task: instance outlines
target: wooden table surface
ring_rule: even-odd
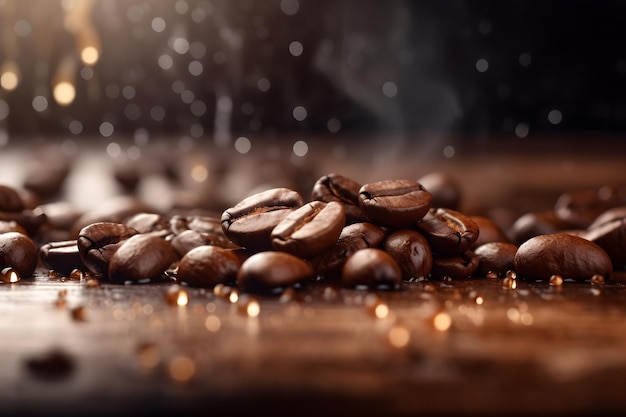
[[[505,287],[501,279],[405,282],[401,291],[379,292],[337,288],[320,281],[287,296],[252,296],[260,307],[258,316],[246,312],[250,299],[241,293],[238,300],[209,289],[186,288],[188,303],[178,306],[165,297],[173,282],[145,285],[92,284],[92,280],[51,277],[40,269],[35,276],[15,283],[0,283],[0,415],[66,416],[105,415],[348,415],[373,416],[454,415],[623,415],[626,411],[623,380],[626,375],[626,273],[618,272],[603,285],[568,282],[558,287],[543,283],[518,282],[516,288]],[[445,168],[462,177],[469,207],[483,207],[530,190],[548,199],[572,186],[594,186],[623,179],[623,153],[594,154],[580,152],[562,155],[457,155],[454,160],[413,156],[422,164],[415,168],[410,153],[377,173],[363,165],[376,160],[372,155],[321,159],[316,168],[321,172],[343,172],[364,183],[376,176],[393,177],[413,172],[416,178],[435,168]],[[17,149],[14,157],[0,155],[0,179],[12,182],[6,166],[17,166],[23,150]],[[370,308],[373,297],[383,306],[377,317]],[[507,203],[526,209],[532,202],[519,200]]]

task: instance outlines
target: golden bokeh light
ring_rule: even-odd
[[[76,91],[74,86],[72,83],[63,81],[58,83],[54,86],[53,93],[54,98],[57,103],[62,106],[67,106],[71,104],[74,100],[76,95]]]

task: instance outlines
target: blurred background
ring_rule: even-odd
[[[583,132],[616,133],[626,129],[626,101],[623,87],[626,74],[625,27],[621,21],[626,9],[624,1],[558,0],[469,1],[375,0],[0,0],[0,145],[18,136],[109,136],[120,134],[142,137],[157,134],[209,137],[217,143],[227,143],[239,135],[272,135],[299,132],[336,135],[387,133],[414,135],[428,131],[477,136],[531,138],[538,134]]]

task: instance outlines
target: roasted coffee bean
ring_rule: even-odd
[[[515,256],[515,270],[519,278],[528,279],[549,280],[551,275],[560,275],[565,279],[588,280],[597,273],[609,279],[612,269],[612,265],[610,257],[600,246],[583,238],[564,233],[557,233],[553,234],[537,236],[520,245]]]
[[[165,217],[157,213],[147,213],[143,212],[132,215],[123,222],[124,225],[133,229],[137,230],[138,233],[148,233],[158,231],[169,230],[169,223]]]
[[[253,195],[244,199],[233,207],[225,210],[221,218],[221,223],[224,234],[236,244],[250,249],[261,250],[272,248],[271,235],[272,230],[289,214],[304,204],[302,197],[299,193],[287,188],[274,188]]]
[[[175,252],[170,243],[158,236],[149,234],[137,234],[123,241],[110,259],[108,275],[112,282],[122,283],[127,281],[136,282],[146,280],[154,280],[160,278],[167,269],[178,259]]]
[[[228,240],[222,233],[218,234],[203,233],[192,230],[187,230],[171,238],[170,242],[180,258],[191,250],[200,246],[211,245],[229,249],[235,249],[239,247]]]
[[[47,163],[43,160],[42,163],[34,164],[32,169],[27,170],[23,184],[23,188],[32,192],[42,200],[51,199],[56,196],[60,195],[63,186],[70,171],[70,166],[66,164],[51,163]]]
[[[368,248],[356,252],[347,259],[343,267],[342,274],[342,284],[348,287],[366,286],[372,288],[379,288],[383,287],[394,288],[398,288],[402,282],[402,272],[398,264],[393,257],[383,250],[375,248]]]
[[[592,226],[580,233],[579,236],[592,242],[598,245],[607,253],[611,260],[614,270],[623,269],[626,265],[626,218],[616,219],[617,220],[607,221],[601,220],[598,225]],[[605,218],[609,218],[608,214]]]
[[[474,274],[477,277],[486,277],[488,273],[492,272],[503,278],[507,272],[507,271],[515,269],[514,260],[518,247],[513,244],[505,242],[489,242],[479,246],[474,250],[474,254],[478,257],[479,263],[478,267]]]
[[[271,234],[273,249],[290,253],[303,258],[309,258],[318,254],[332,246],[338,239],[345,224],[345,213],[343,204],[335,201],[328,203],[320,201],[313,201],[300,207],[285,217],[273,230]]]
[[[344,204],[344,208],[346,215],[346,223],[349,224],[368,221],[367,217],[359,205],[359,192],[362,185],[351,179],[339,174],[332,173],[319,178],[314,184],[311,195],[311,199],[320,201],[329,202],[336,201]]]
[[[557,233],[571,228],[570,224],[560,218],[552,211],[541,211],[539,212],[532,212],[526,213],[516,219],[511,227],[509,232],[512,243],[520,245],[529,239],[536,236]]]
[[[610,208],[615,206],[619,203],[614,200],[604,200],[599,194],[598,190],[592,189],[574,191],[562,194],[557,200],[554,207],[554,211],[557,217],[569,224],[571,228],[578,228],[583,229],[587,227],[601,214]]]
[[[71,272],[75,269],[82,271],[87,271],[88,269],[82,260],[79,253],[77,241],[75,240],[69,240],[67,241],[63,241],[49,242],[42,245],[39,249],[39,258],[46,267],[59,273],[65,276],[69,276]]]
[[[363,185],[359,192],[359,204],[369,219],[380,226],[394,228],[401,228],[413,225],[423,218],[431,207],[432,201],[432,196],[422,185],[415,181],[403,179],[396,180],[384,180]]]
[[[478,237],[470,249],[473,249],[486,243],[495,242],[505,242],[509,243],[509,239],[502,228],[494,221],[487,217],[474,215],[469,217],[477,224],[479,232]]]
[[[462,198],[461,188],[458,182],[451,174],[444,172],[432,172],[416,180],[432,195],[432,206],[446,208],[454,210],[459,210]]]
[[[237,284],[244,292],[274,292],[285,287],[308,280],[313,277],[314,271],[310,264],[304,260],[288,253],[275,251],[267,251],[257,253],[251,256],[244,261],[239,270],[237,276]]]
[[[145,212],[154,212],[145,203],[136,197],[123,195],[120,195],[105,201],[97,207],[82,214],[73,225],[69,235],[73,239],[77,238],[82,228],[91,224],[100,222],[117,223],[123,223],[126,219],[135,214]]]
[[[394,258],[402,270],[402,275],[404,280],[408,280],[412,278],[428,277],[431,271],[433,259],[430,246],[425,238],[418,232],[413,230],[403,229],[394,232],[387,236],[383,244],[384,250]]]
[[[27,236],[18,232],[9,232],[0,234],[0,269],[7,267],[11,267],[19,274],[21,278],[30,277],[34,273],[38,260],[38,254],[36,246],[32,240]]]
[[[588,227],[590,229],[613,221],[618,220],[626,219],[626,206],[619,206],[607,210],[599,215]]]
[[[113,255],[118,249],[123,241],[139,233],[135,230],[120,223],[102,222],[92,224],[81,229],[77,242],[80,256],[87,268],[94,273],[107,276],[110,261]]]
[[[363,222],[365,223],[355,223],[344,227],[337,241],[328,249],[316,256],[310,259],[310,261],[319,276],[329,279],[336,279],[341,277],[342,268],[348,258],[357,251],[362,249],[379,247],[382,243],[385,236],[383,229],[371,223]]]
[[[9,186],[5,185],[0,185],[0,212],[20,212],[25,209],[24,203],[18,192],[13,188]]]
[[[431,272],[431,277],[441,279],[448,277],[455,279],[461,279],[470,277],[475,273],[479,265],[479,258],[471,251],[467,251],[456,256],[444,257],[433,257],[433,266]]]
[[[207,245],[205,246],[199,246],[189,251],[183,256],[178,265],[177,276],[177,280],[192,286],[203,287],[212,287],[219,283],[225,284],[234,283],[241,263],[237,255],[230,250],[222,248],[218,246]]]
[[[13,232],[17,232],[21,233],[25,235],[28,235],[27,231],[19,224],[15,221],[0,221],[0,234],[4,233]]]
[[[462,213],[453,210],[442,208],[432,208],[415,227],[424,235],[430,246],[433,252],[445,256],[454,255],[462,253],[469,250],[478,237],[479,233],[478,225],[468,216]]]
[[[34,214],[42,213],[45,217],[45,223],[55,229],[69,231],[73,225],[83,213],[77,210],[70,202],[61,201],[37,205],[38,206],[32,210]]]
[[[46,221],[46,215],[40,212],[35,212],[32,210],[27,209],[17,212],[0,211],[0,221],[14,221],[24,228],[29,236],[32,237],[36,235],[40,228]]]

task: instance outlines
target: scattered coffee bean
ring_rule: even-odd
[[[244,261],[239,270],[237,276],[237,282],[239,287],[246,292],[273,292],[282,288],[311,279],[314,272],[310,264],[303,260],[293,255],[284,252],[272,251],[265,251],[253,255]]]
[[[43,245],[39,248],[39,258],[46,267],[59,273],[67,277],[74,269],[84,270],[88,269],[82,260],[79,252],[78,245],[76,240],[67,240],[69,241],[50,242]]]
[[[238,257],[230,250],[222,248],[218,246],[210,246],[199,246],[189,251],[183,256],[178,265],[177,279],[181,282],[192,286],[203,287],[213,287],[219,283],[225,284],[234,283],[241,263]]]
[[[597,226],[591,226],[579,234],[579,236],[592,242],[598,245],[607,253],[611,260],[614,270],[618,270],[623,269],[626,265],[626,218],[599,222]]]
[[[140,234],[129,237],[121,243],[110,259],[108,273],[109,279],[114,282],[121,283],[128,281],[135,282],[146,280],[155,280],[161,277],[166,270],[178,259],[176,254],[170,243],[158,236],[147,234]]]
[[[417,180],[432,196],[432,206],[446,208],[454,210],[459,210],[462,198],[461,186],[456,179],[451,174],[444,172],[433,172],[423,176]]]
[[[79,232],[77,243],[80,257],[89,270],[96,274],[107,276],[110,261],[114,253],[124,241],[132,236],[137,235],[137,231],[120,223],[103,222],[99,222],[88,225]]]
[[[431,277],[440,279],[447,276],[456,279],[460,279],[467,278],[473,275],[479,266],[479,261],[477,256],[470,250],[458,255],[447,257],[433,257],[433,265],[431,273]]]
[[[18,273],[21,278],[31,277],[34,272],[38,261],[38,252],[35,243],[27,236],[21,233],[16,232],[0,233],[0,268],[11,267]]]
[[[474,215],[469,217],[477,224],[479,230],[478,237],[470,249],[474,249],[485,243],[496,242],[503,242],[510,243],[509,239],[502,228],[493,220],[487,217]]]
[[[368,248],[358,251],[349,257],[344,265],[342,273],[342,284],[348,287],[354,287],[365,286],[371,288],[381,288],[379,287],[394,289],[399,287],[402,282],[402,272],[399,266],[393,257],[381,249],[373,248]]]
[[[468,251],[478,237],[479,232],[478,225],[468,216],[453,210],[442,208],[431,208],[421,221],[415,226],[424,236],[430,245],[433,252],[444,256],[459,254]]]
[[[343,203],[346,215],[346,222],[349,224],[368,221],[367,217],[359,205],[359,192],[362,185],[351,179],[339,174],[332,173],[319,178],[316,182],[313,187],[310,199],[328,202],[334,201]]]
[[[513,244],[520,245],[532,237],[560,232],[570,229],[572,225],[560,218],[552,211],[542,211],[540,212],[531,212],[524,214],[515,220],[510,230],[510,237]]]
[[[384,250],[392,256],[400,267],[402,271],[403,280],[409,280],[413,278],[428,277],[431,271],[433,259],[432,252],[427,240],[419,232],[412,230],[405,229],[396,231],[387,236],[383,244]]]
[[[158,231],[169,230],[169,225],[165,217],[157,213],[147,213],[144,212],[140,213],[136,213],[125,220],[123,224],[133,229],[137,230],[138,233],[146,233]]]
[[[556,216],[566,222],[572,228],[578,228],[583,229],[588,227],[599,215],[618,203],[615,201],[602,199],[597,190],[593,189],[580,190],[563,193],[557,200],[554,207],[554,212]]]
[[[487,273],[492,272],[500,276],[504,276],[507,271],[515,269],[514,260],[518,247],[514,244],[503,242],[490,242],[482,245],[473,250],[474,254],[478,257],[479,263],[478,267],[473,276],[480,277],[486,276]]]

